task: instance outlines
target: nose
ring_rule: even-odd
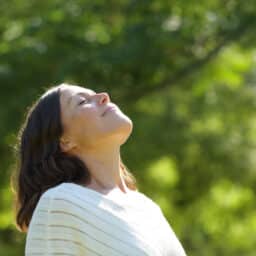
[[[104,92],[103,92],[99,94],[100,98],[99,96],[99,102],[100,104],[105,103],[105,104],[109,102],[110,102],[110,98],[108,93]]]

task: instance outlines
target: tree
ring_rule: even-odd
[[[190,1],[87,1],[25,1],[1,1],[0,31],[2,39],[0,43],[0,79],[2,84],[0,113],[1,121],[0,134],[2,139],[0,143],[1,160],[0,186],[2,190],[0,198],[0,242],[6,255],[20,255],[23,251],[24,236],[15,232],[12,222],[11,195],[9,188],[9,177],[14,159],[11,155],[11,145],[15,142],[16,134],[27,107],[49,85],[65,81],[92,88],[96,91],[108,91],[113,101],[131,117],[135,125],[133,133],[124,148],[123,158],[138,180],[140,189],[159,203],[189,255],[253,255],[255,240],[256,229],[255,224],[255,170],[254,152],[255,138],[255,94],[253,85],[255,81],[255,39],[256,7],[254,1],[210,0],[206,2]]]

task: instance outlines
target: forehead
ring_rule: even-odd
[[[82,86],[72,85],[66,85],[61,87],[61,93],[62,97],[67,99],[68,98],[71,96],[73,96],[79,93],[93,94],[96,93],[92,90],[88,88],[80,87]]]

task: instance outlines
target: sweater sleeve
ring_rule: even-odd
[[[78,256],[82,255],[84,256],[88,255],[85,245],[83,245],[81,235],[82,237],[79,227],[79,221],[73,209],[71,202],[64,196],[51,194],[52,193],[44,193],[41,197],[34,211],[29,227],[26,239],[25,252],[25,256],[48,255],[63,255]]]

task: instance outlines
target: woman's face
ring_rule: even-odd
[[[115,104],[111,102],[107,93],[97,93],[93,90],[75,85],[68,85],[66,84],[61,86],[60,95],[61,115],[61,119],[64,131],[62,136],[79,149],[88,149],[93,150],[98,148],[96,147],[102,147],[110,145],[114,143],[122,144],[126,141],[130,134],[133,126],[132,122]],[[110,107],[114,107],[114,110],[105,111]],[[68,150],[71,145],[64,149]]]

